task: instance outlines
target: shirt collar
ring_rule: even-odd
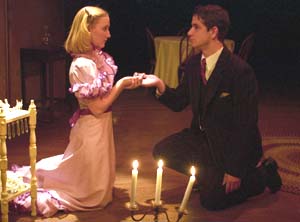
[[[221,47],[220,49],[215,52],[215,53],[211,55],[206,58],[205,58],[203,54],[202,53],[201,61],[204,57],[206,60],[206,68],[208,72],[212,72],[212,71],[214,68],[222,51],[224,47]]]

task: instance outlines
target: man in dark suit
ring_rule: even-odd
[[[266,186],[273,194],[281,188],[281,179],[277,171],[277,164],[272,158],[263,159],[261,136],[257,125],[258,117],[257,83],[253,69],[244,61],[230,52],[224,45],[223,41],[227,33],[230,22],[227,11],[217,5],[197,6],[192,17],[191,27],[188,33],[189,40],[192,47],[202,52],[190,58],[185,67],[185,74],[177,89],[170,88],[160,79],[153,75],[147,75],[143,81],[143,85],[147,87],[155,86],[158,100],[174,111],[181,111],[191,104],[193,116],[190,128],[169,136],[158,143],[154,148],[153,154],[155,158],[161,158],[165,160],[167,166],[188,175],[188,168],[194,164],[200,171],[197,175],[201,203],[206,208],[212,210],[224,209],[242,202],[250,197],[264,192]]]

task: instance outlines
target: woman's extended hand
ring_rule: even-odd
[[[137,75],[133,76],[128,76],[124,77],[121,79],[123,88],[126,89],[133,89],[138,87],[142,85],[143,75]]]

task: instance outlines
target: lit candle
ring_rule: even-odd
[[[134,160],[132,164],[133,169],[132,170],[132,174],[131,189],[130,206],[132,208],[136,208],[135,197],[136,199],[136,191],[137,183],[138,171],[137,167],[138,169],[138,161],[136,160]]]
[[[184,212],[184,211],[186,208],[187,203],[189,199],[193,186],[193,185],[195,181],[195,168],[193,165],[191,168],[191,173],[192,175],[190,177],[185,193],[179,209],[179,212]]]
[[[155,198],[154,205],[158,206],[161,205],[161,199],[160,201],[161,195],[162,179],[162,175],[163,171],[162,166],[163,168],[163,162],[164,161],[160,160],[158,162],[157,174],[156,179],[156,183]]]

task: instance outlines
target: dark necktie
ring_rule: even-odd
[[[201,76],[203,84],[206,85],[207,83],[206,76],[205,78],[206,66],[206,60],[204,57],[201,61]]]

